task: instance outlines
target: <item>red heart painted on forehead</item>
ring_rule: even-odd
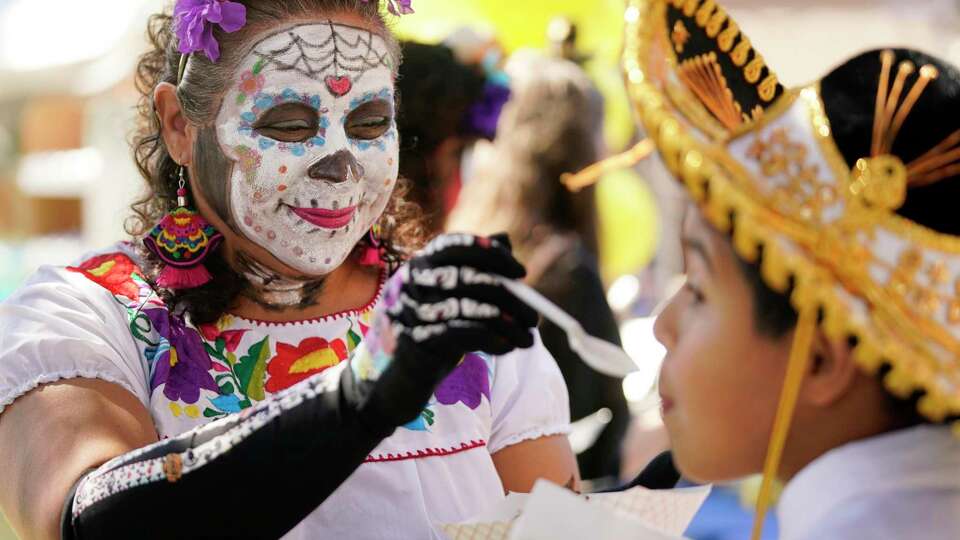
[[[352,86],[352,82],[348,76],[327,76],[325,79],[325,83],[330,92],[335,96],[340,97],[350,92]]]

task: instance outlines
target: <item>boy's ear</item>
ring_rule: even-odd
[[[853,351],[847,340],[836,340],[828,338],[822,331],[818,331],[812,349],[812,359],[804,382],[800,391],[802,400],[813,407],[826,407],[833,404],[849,392],[854,385],[859,371],[853,356]]]

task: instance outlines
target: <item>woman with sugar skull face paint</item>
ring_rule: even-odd
[[[255,78],[252,85],[237,84],[227,92],[215,123],[216,139],[231,171],[224,182],[226,207],[222,209],[239,234],[270,252],[283,264],[308,276],[327,275],[339,267],[384,211],[396,180],[398,146],[394,115],[393,81],[394,60],[383,39],[369,31],[330,22],[318,24],[304,24],[270,36],[255,45],[238,69],[242,77]],[[313,62],[310,54],[331,57],[326,63]]]
[[[134,206],[139,220],[134,242],[117,244],[66,268],[44,267],[0,308],[0,466],[8,477],[0,489],[0,506],[18,532],[30,538],[198,537],[303,538],[439,538],[438,524],[466,520],[513,491],[528,490],[537,476],[575,486],[577,466],[564,436],[569,420],[562,377],[533,330],[537,315],[498,284],[524,275],[504,237],[440,236],[421,251],[415,207],[404,201],[399,183],[394,78],[399,60],[395,41],[385,28],[377,3],[358,0],[179,0],[170,14],[151,17],[150,36],[156,48],[141,59],[137,80],[143,95],[135,155],[152,193]],[[409,11],[409,1],[388,0],[390,12]]]

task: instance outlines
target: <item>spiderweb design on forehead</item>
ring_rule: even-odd
[[[370,31],[346,27],[359,33],[353,39],[343,34],[332,22],[328,22],[331,33],[329,37],[320,43],[313,43],[292,31],[288,32],[289,42],[278,49],[255,50],[254,54],[261,60],[279,71],[294,71],[314,80],[326,82],[328,87],[336,95],[343,95],[349,90],[341,92],[340,88],[331,87],[331,69],[333,79],[350,78],[350,86],[360,80],[366,72],[381,66],[393,70],[393,65],[389,50],[382,54],[373,48],[375,35]],[[357,54],[349,54],[354,50]]]

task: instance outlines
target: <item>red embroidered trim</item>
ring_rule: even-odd
[[[441,448],[428,448],[411,452],[406,452],[402,454],[380,454],[376,456],[368,456],[363,463],[384,462],[398,461],[438,456],[445,456],[459,453],[486,446],[486,441],[482,440],[474,440],[467,442],[461,443],[459,447]]]
[[[331,321],[346,317],[359,315],[370,310],[380,301],[386,281],[388,277],[386,268],[381,272],[380,281],[376,293],[368,303],[361,307],[343,311],[320,317],[314,318],[290,321],[267,321],[248,318],[233,314],[229,315],[239,320],[248,322],[257,326],[293,326]]]

